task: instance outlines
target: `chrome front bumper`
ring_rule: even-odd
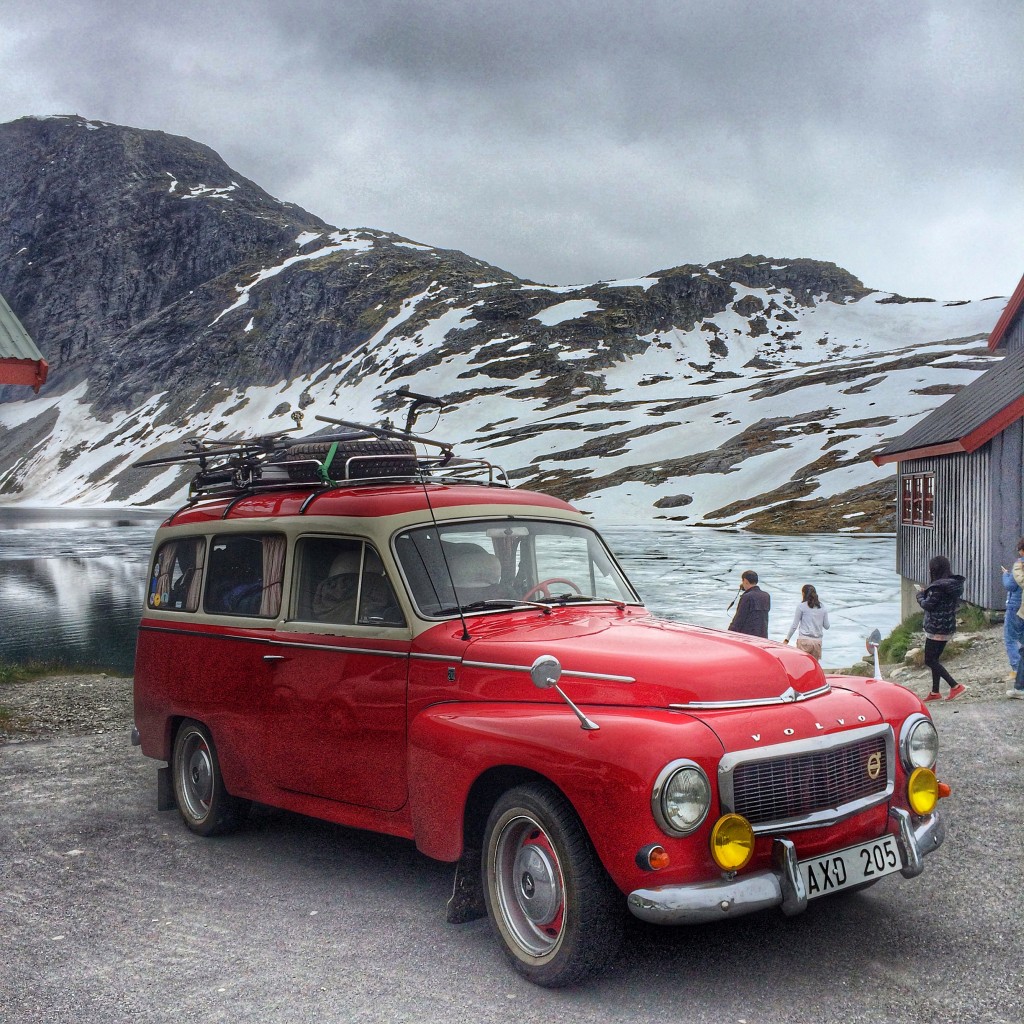
[[[773,868],[740,877],[726,876],[700,883],[638,889],[628,895],[628,907],[635,916],[651,923],[671,925],[705,923],[743,915],[751,912],[780,906],[785,914],[794,915],[806,909],[808,900],[793,843],[786,839],[775,839],[773,846]],[[937,849],[945,839],[945,824],[938,811],[916,822],[906,810],[891,808],[889,812],[903,864],[900,874],[909,879],[923,871],[923,857]]]

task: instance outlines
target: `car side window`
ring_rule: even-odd
[[[225,534],[212,539],[203,609],[208,613],[265,618],[276,618],[280,611],[284,565],[287,544],[284,536],[276,534]]]
[[[198,609],[201,590],[206,543],[203,537],[179,539],[162,544],[156,554],[151,572],[146,607],[153,609],[194,612]]]
[[[318,537],[305,537],[297,541],[296,552],[298,577],[296,587],[296,616],[299,620],[350,625],[402,626],[406,624],[393,587],[378,552],[362,540]]]

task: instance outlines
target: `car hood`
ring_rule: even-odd
[[[557,608],[551,615],[518,613],[473,620],[470,625],[471,641],[462,661],[465,670],[483,692],[511,669],[528,669],[540,655],[554,655],[563,667],[560,684],[575,700],[599,704],[631,704],[647,706],[725,702],[765,702],[812,693],[825,687],[825,677],[818,663],[808,654],[776,642],[724,631],[660,620],[641,609],[593,608]]]

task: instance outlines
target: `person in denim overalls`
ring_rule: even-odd
[[[1023,593],[1020,585],[1015,578],[1012,570],[1002,565],[1002,583],[1006,591],[1006,597],[1004,621],[1004,639],[1008,660],[1012,670],[1015,674],[1021,661],[1020,647],[1024,622],[1019,615]],[[1021,562],[1024,557],[1024,538],[1020,539],[1018,549],[1018,558],[1013,567],[1021,571]]]
[[[1021,599],[1024,595],[1021,588],[1024,588],[1024,536],[1018,542],[1018,558],[1014,563],[1008,575],[1004,567],[1003,582],[1008,591],[1006,617],[1004,628],[1008,657],[1016,672],[1014,686],[1005,693],[1008,699],[1024,699],[1024,659],[1021,655],[1020,644],[1024,642],[1024,619],[1022,615]],[[1010,603],[1010,588],[1006,581],[1007,574],[1017,586],[1017,607],[1011,622]],[[1017,661],[1015,665],[1010,649],[1011,641],[1011,630],[1013,630],[1017,645]]]

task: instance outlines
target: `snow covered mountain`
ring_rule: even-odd
[[[608,524],[663,520],[784,532],[893,529],[894,473],[871,464],[870,455],[992,364],[984,342],[1005,301],[942,302],[873,291],[833,263],[753,256],[657,271],[643,278],[558,288],[529,282],[465,255],[373,230],[339,229],[268,195],[203,146],[167,135],[67,117],[0,124],[0,275],[0,289],[51,362],[50,381],[38,397],[9,392],[0,406],[0,493],[6,503],[171,506],[183,496],[189,472],[179,467],[142,471],[131,468],[141,458],[177,451],[188,436],[224,438],[283,429],[302,411],[305,432],[317,430],[316,414],[369,422],[399,414],[394,392],[401,386],[447,399],[437,436],[505,467],[515,482],[567,497]]]

